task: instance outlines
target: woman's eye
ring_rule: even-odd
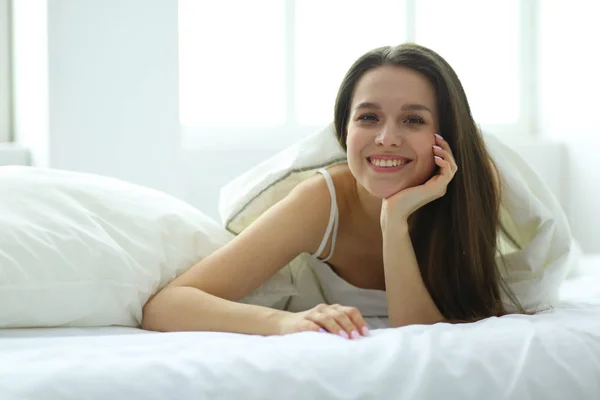
[[[364,114],[359,117],[358,120],[369,121],[369,122],[373,121],[377,121],[377,119],[376,115],[372,114]]]
[[[416,116],[410,116],[404,121],[406,121],[412,124],[416,123],[419,124],[424,124],[425,122],[422,117]]]

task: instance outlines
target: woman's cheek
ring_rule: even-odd
[[[426,159],[426,161],[422,167],[420,173],[418,173],[418,181],[417,185],[424,184],[435,175],[438,173],[438,168],[434,161],[432,154],[430,160],[426,157],[422,156],[422,159]]]

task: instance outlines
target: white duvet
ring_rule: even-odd
[[[510,316],[488,319],[475,324],[420,326],[374,330],[369,338],[351,341],[327,334],[303,333],[279,337],[266,337],[219,333],[158,333],[129,328],[96,328],[22,329],[0,330],[0,400],[25,399],[129,399],[385,399],[600,399],[600,258],[588,258],[588,273],[566,281],[561,290],[562,301],[554,310],[534,316]]]

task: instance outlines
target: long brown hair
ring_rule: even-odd
[[[334,124],[339,142],[345,150],[350,107],[357,82],[368,70],[385,65],[394,65],[409,68],[423,74],[432,85],[436,94],[440,133],[451,147],[458,169],[444,196],[424,206],[409,217],[410,235],[423,280],[431,296],[441,313],[450,321],[473,321],[492,316],[508,314],[502,299],[502,289],[519,312],[526,313],[501,277],[496,261],[497,233],[499,222],[500,189],[495,183],[495,167],[487,152],[482,136],[472,117],[470,107],[462,85],[455,72],[442,57],[430,49],[409,42],[393,47],[381,47],[366,53],[353,64],[342,81],[336,100]]]

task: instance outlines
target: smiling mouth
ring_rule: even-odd
[[[379,159],[375,158],[367,157],[367,161],[368,161],[370,165],[381,168],[391,168],[396,167],[403,166],[411,162],[409,161],[411,160],[401,159]]]

